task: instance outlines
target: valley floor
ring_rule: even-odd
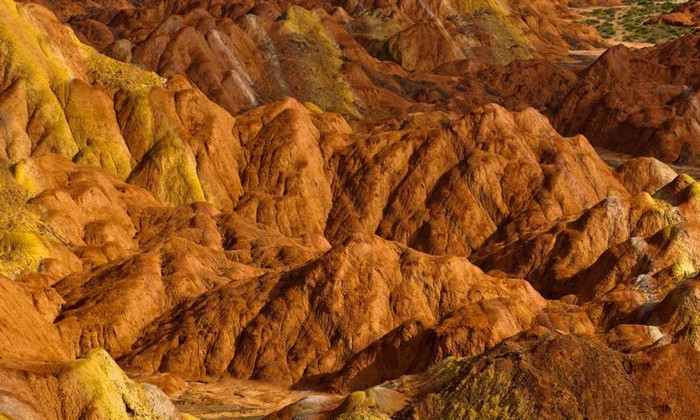
[[[335,406],[342,400],[342,396],[306,391],[296,391],[257,381],[245,381],[229,378],[208,383],[198,382],[189,383],[186,392],[174,400],[175,405],[183,412],[191,414],[203,420],[226,420],[259,419],[270,413],[281,409],[286,406],[305,398],[316,398],[328,400],[331,405]]]

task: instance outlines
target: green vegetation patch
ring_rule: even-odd
[[[643,43],[659,43],[669,41],[693,32],[694,28],[679,27],[659,24],[644,24],[651,19],[666,14],[672,11],[676,3],[665,0],[623,0],[623,7],[596,8],[585,14],[583,19],[578,22],[595,27],[603,38],[616,41]]]

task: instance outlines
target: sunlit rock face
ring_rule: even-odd
[[[55,11],[61,20],[70,24],[80,39],[105,54],[166,76],[183,73],[212,100],[230,112],[236,112],[291,95],[302,102],[312,102],[325,111],[338,112],[349,118],[392,116],[418,102],[426,105],[453,95],[456,84],[455,79],[430,76],[434,69],[448,62],[477,60],[488,65],[501,65],[532,57],[562,59],[568,50],[601,47],[606,44],[593,28],[574,22],[564,2],[480,1],[443,1],[419,0],[404,2],[340,2],[335,4],[306,2],[258,2],[242,3],[212,2],[104,2],[97,8],[87,2],[44,1],[40,3]]]

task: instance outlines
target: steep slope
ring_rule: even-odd
[[[161,367],[190,379],[218,376],[228,371],[237,377],[261,379],[290,385],[305,376],[331,372],[343,366],[347,358],[401,324],[419,318],[429,324],[438,322],[457,309],[483,300],[502,299],[509,302],[504,315],[513,318],[510,322],[521,327],[528,326],[537,312],[546,303],[523,281],[502,281],[486,276],[463,259],[431,257],[376,238],[355,237],[308,264],[290,272],[234,282],[203,295],[156,321],[121,362],[129,369],[148,374]],[[482,334],[502,334],[496,329],[474,324],[473,329],[487,328]]]
[[[254,172],[261,153],[273,153],[269,150],[243,152],[241,141],[262,141],[262,136],[277,135],[280,128],[260,131],[252,121],[259,113],[253,114],[239,123],[222,109],[210,102],[181,77],[174,77],[166,82],[154,75],[100,56],[93,50],[78,43],[71,33],[37,5],[16,6],[10,2],[3,2],[3,19],[12,50],[23,51],[17,59],[9,54],[3,88],[6,106],[28,103],[27,117],[24,121],[13,118],[2,119],[2,132],[12,133],[12,140],[5,143],[7,158],[12,164],[30,156],[56,154],[71,159],[76,163],[96,166],[123,180],[147,188],[159,199],[171,205],[207,201],[221,208],[232,208],[241,198],[249,207],[251,198],[243,195],[243,181],[250,195],[275,195],[280,183],[289,183],[290,191],[285,196],[302,195],[292,185],[310,183],[309,176],[319,178],[323,158],[319,152],[308,164],[299,161],[310,159],[300,155],[282,158],[274,165],[279,168],[290,165],[288,179],[266,180]],[[313,124],[330,125],[341,134],[350,130],[332,116],[318,115],[293,102],[287,101],[264,111],[281,117],[270,124],[298,134],[287,141],[304,148],[320,146],[301,142],[319,142],[321,135]],[[36,36],[17,39],[10,29],[24,26]],[[301,233],[299,227],[279,226],[286,233]],[[279,148],[281,140],[269,138],[267,148]],[[50,35],[52,48],[40,48]],[[327,190],[322,205],[327,208],[330,194]],[[15,97],[26,90],[31,92],[30,97]],[[273,221],[274,224],[287,225],[300,222]],[[320,231],[323,226],[310,229]],[[46,63],[38,69],[37,63]],[[302,201],[311,198],[303,195]]]
[[[648,49],[632,50],[620,45],[612,48],[580,75],[579,79],[555,108],[550,111],[553,125],[565,135],[581,133],[587,136],[594,145],[639,156],[651,156],[666,162],[694,165],[698,163],[696,87],[699,81],[695,63],[700,35],[692,34],[675,41]]]
[[[531,109],[518,113],[511,113],[496,105],[489,105],[457,119],[438,113],[409,115],[402,120],[375,127],[375,131],[335,155],[337,177],[334,203],[326,233],[332,242],[349,231],[365,230],[389,239],[402,242],[416,249],[434,254],[468,255],[493,235],[502,240],[559,217],[577,213],[609,195],[627,195],[625,190],[583,137],[563,138],[554,131],[543,116]]]

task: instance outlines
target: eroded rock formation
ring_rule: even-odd
[[[589,66],[568,63],[566,51],[605,45],[592,29],[576,22],[565,2],[516,1],[436,2],[124,2],[0,2],[0,418],[183,419],[157,385],[175,399],[187,392],[187,381],[250,380],[340,395],[305,399],[269,415],[281,419],[313,413],[332,418],[478,418],[487,417],[690,418],[697,414],[698,320],[700,187],[690,174],[696,161],[695,69],[697,34],[643,51],[614,46]],[[613,169],[592,146],[652,157],[627,159]]]

